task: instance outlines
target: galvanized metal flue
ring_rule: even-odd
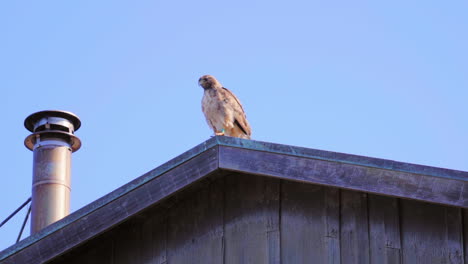
[[[45,227],[61,219],[69,214],[70,207],[71,175],[71,153],[77,151],[81,146],[81,140],[73,134],[81,125],[80,119],[75,114],[66,111],[50,110],[33,113],[26,118],[24,124],[27,129],[33,133],[25,139],[24,143],[27,148],[33,151],[33,170],[32,193],[31,216],[31,234],[36,233]]]

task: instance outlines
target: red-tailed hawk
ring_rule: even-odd
[[[202,100],[202,110],[206,118],[208,124],[214,131],[215,135],[223,135],[248,139],[250,139],[251,133],[251,129],[242,106],[238,98],[229,90],[225,88],[211,75],[205,75],[199,78],[199,84],[204,90],[204,94]]]

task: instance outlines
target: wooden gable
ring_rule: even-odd
[[[467,262],[468,198],[467,189],[468,173],[450,170],[357,156],[226,137],[215,137],[205,142],[54,224],[39,233],[16,244],[0,253],[1,263],[252,263],[463,263]]]

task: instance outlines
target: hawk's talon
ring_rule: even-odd
[[[218,136],[224,136],[225,134],[225,130],[223,127],[223,130],[222,128],[220,132],[215,132],[215,135]]]

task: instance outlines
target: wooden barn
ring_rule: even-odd
[[[0,252],[0,263],[81,263],[227,263],[380,263],[468,263],[468,173],[464,172],[346,154],[226,137],[214,137],[16,244]]]

